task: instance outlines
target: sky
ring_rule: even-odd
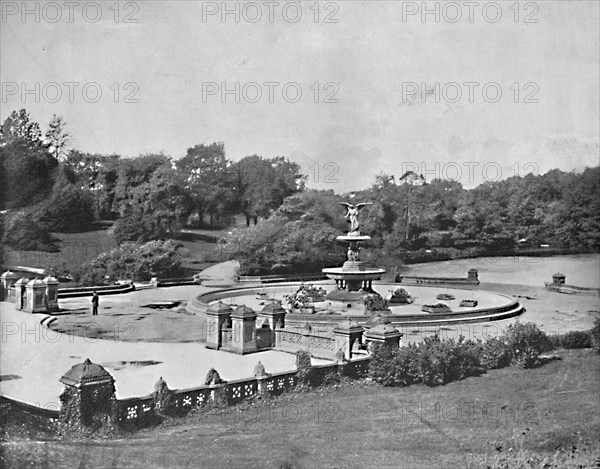
[[[456,179],[468,188],[485,181],[529,173],[542,174],[553,168],[572,171],[599,164],[600,100],[599,1],[480,2],[326,1],[220,2],[184,1],[103,2],[17,2],[1,0],[2,13],[0,38],[1,120],[22,107],[45,129],[53,114],[61,115],[67,123],[73,147],[86,152],[130,156],[161,151],[176,159],[182,157],[188,148],[200,143],[224,142],[227,157],[236,160],[253,153],[266,157],[285,156],[298,163],[308,178],[308,187],[345,192],[367,188],[381,172],[398,177],[410,169],[427,178]]]

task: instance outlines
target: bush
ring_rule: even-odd
[[[364,297],[365,304],[366,310],[370,312],[379,311],[390,311],[390,310],[385,299],[376,293],[367,293]]]
[[[481,353],[480,360],[483,367],[487,369],[496,369],[503,368],[510,365],[512,357],[504,341],[499,338],[494,337],[487,340],[481,344]]]
[[[372,350],[372,358],[369,364],[369,377],[378,383],[384,386],[404,386],[412,384],[413,382],[408,373],[411,353],[413,354],[417,346],[411,345],[397,349],[388,348],[375,343]]]
[[[3,231],[2,243],[16,250],[31,251],[39,251],[58,252],[59,250],[56,244],[56,240],[50,233],[43,224],[36,222],[36,218],[30,210],[19,213],[3,216],[1,220]]]
[[[44,222],[49,230],[61,232],[77,232],[82,230],[89,226],[94,220],[94,205],[92,197],[88,191],[84,191],[72,184],[67,183],[61,178],[59,178],[48,201],[43,202],[36,208],[37,212],[37,217]]]
[[[560,346],[566,349],[572,349],[591,348],[592,346],[591,334],[587,331],[570,331],[564,335],[560,336]]]
[[[552,350],[556,349],[561,348],[561,335],[559,334],[553,334],[548,336],[548,339]]]
[[[562,337],[557,336],[549,337],[533,323],[517,323],[510,325],[505,334],[497,338],[491,338],[483,342],[466,341],[462,335],[458,340],[450,339],[441,340],[439,336],[427,337],[418,345],[412,344],[396,349],[374,345],[369,366],[369,377],[376,382],[385,386],[406,386],[417,383],[433,386],[441,385],[478,375],[489,369],[500,369],[514,363],[524,368],[531,368],[541,364],[540,354],[553,349],[560,342],[566,348],[580,348],[590,343],[590,338],[599,342],[600,320],[595,323],[595,334],[584,332],[571,332]]]
[[[302,284],[294,294],[286,295],[285,298],[288,304],[293,308],[299,309],[302,308],[311,308],[314,302],[323,301],[327,293],[326,290],[321,287],[310,284]]]
[[[480,361],[480,349],[473,341],[465,341],[462,336],[456,341],[452,339],[441,340],[436,334],[435,336],[426,338],[423,343],[419,345],[420,356],[419,359],[419,378],[422,383],[430,386],[441,385],[454,381],[465,379],[467,377],[479,374],[482,372]]]
[[[298,350],[296,354],[296,364],[297,372],[298,386],[302,387],[309,386],[313,385],[315,380],[315,375],[311,360],[311,356],[309,352],[302,350]]]
[[[592,346],[600,353],[600,318],[597,318],[594,323],[594,326],[590,332]]]
[[[73,277],[76,282],[86,285],[97,285],[117,280],[130,279],[136,281],[147,281],[154,277],[174,277],[180,274],[181,264],[188,251],[172,240],[166,241],[153,241],[143,244],[126,242],[118,248],[102,254],[92,261],[73,271]]]
[[[481,347],[473,341],[465,341],[463,337],[457,340],[451,339],[442,340],[437,336],[425,338],[422,344],[416,345],[412,344],[398,349],[391,349],[387,347],[377,347],[373,350],[373,354],[369,369],[369,376],[375,381],[385,386],[406,386],[411,384],[418,383],[434,386],[446,384],[450,382],[464,379],[468,377],[480,374],[483,370],[480,359]]]
[[[504,335],[505,341],[512,358],[512,362],[524,368],[529,368],[538,366],[542,363],[538,355],[552,349],[552,344],[548,336],[533,323],[522,323],[518,322],[510,325]]]

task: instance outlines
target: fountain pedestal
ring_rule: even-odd
[[[370,240],[370,236],[349,233],[348,235],[340,236],[336,237],[338,241],[348,243],[347,260],[342,267],[326,268],[322,270],[324,274],[335,281],[339,291],[356,292],[362,291],[367,292],[372,292],[372,280],[379,280],[385,272],[385,269],[367,267],[363,262],[359,260],[359,254],[360,250],[359,243]]]

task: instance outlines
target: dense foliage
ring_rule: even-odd
[[[594,323],[594,328],[590,331],[591,341],[592,346],[600,353],[600,318],[597,318]]]
[[[375,381],[385,386],[406,386],[412,384],[424,384],[430,386],[436,386],[478,375],[486,370],[506,367],[512,363],[524,368],[539,366],[542,362],[541,355],[557,346],[533,323],[522,323],[518,322],[509,326],[505,333],[500,336],[483,341],[465,340],[462,336],[458,340],[450,339],[440,339],[437,335],[426,338],[420,343],[397,348],[379,346],[374,348],[371,362],[369,366],[369,375]],[[564,343],[559,345],[567,348],[571,343],[573,335],[566,334]]]
[[[396,185],[385,176],[379,177],[373,187],[354,195],[356,200],[374,202],[361,213],[361,230],[372,237],[368,248],[361,255],[361,259],[388,268],[407,263],[497,254],[543,251],[542,244],[557,252],[568,249],[586,252],[600,250],[600,199],[592,195],[600,191],[600,167],[595,167],[578,174],[553,170],[544,175],[515,177],[502,181],[485,183],[471,190],[465,190],[458,182],[437,180],[421,186]],[[343,210],[337,203],[349,199],[326,191],[306,191],[285,200],[264,225],[252,230],[236,230],[228,240],[228,249],[239,254],[243,272],[256,274],[269,272],[318,271],[322,267],[344,262],[343,248],[335,242],[335,236],[346,230],[343,218]]]
[[[233,215],[244,214],[249,225],[252,219],[255,225],[259,217],[268,217],[287,197],[303,189],[305,179],[298,165],[283,157],[265,158],[254,155],[235,162],[226,159],[224,143],[201,144],[190,147],[184,157],[176,161],[165,154],[145,154],[135,158],[122,158],[117,155],[88,154],[69,148],[70,135],[65,131],[65,124],[61,117],[54,115],[44,136],[38,123],[30,120],[28,113],[24,109],[11,113],[0,128],[0,210],[12,210],[30,218],[40,236],[34,236],[33,231],[3,218],[3,243],[15,249],[50,249],[46,240],[52,232],[69,232],[85,230],[93,221],[109,219],[115,220],[114,236],[117,243],[162,240],[176,237],[184,225],[194,221],[199,224],[224,225],[230,223]]]
[[[26,251],[37,251],[58,252],[58,248],[55,243],[56,240],[52,237],[48,230],[39,223],[35,221],[35,216],[31,210],[22,212],[8,213],[0,216],[2,224],[2,245],[10,246],[16,249]]]
[[[311,386],[314,382],[316,378],[314,369],[311,362],[311,356],[309,352],[302,350],[298,350],[296,354],[296,367],[297,371],[296,375],[297,379],[297,386],[302,387]]]
[[[576,349],[589,348],[593,346],[592,341],[592,335],[593,331],[569,331],[568,333],[553,335],[549,337],[553,347],[555,348]]]
[[[478,375],[483,371],[480,355],[480,345],[473,341],[465,340],[461,336],[458,340],[450,339],[441,340],[437,335],[425,339],[418,345],[413,344],[395,349],[380,346],[375,348],[373,352],[373,358],[369,366],[370,377],[377,382],[386,386],[406,386],[412,384],[424,384],[430,386],[442,385],[471,376]]]
[[[402,263],[509,253],[548,246],[553,250],[598,251],[600,244],[600,167],[588,168],[579,174],[554,170],[542,175],[529,175],[483,184],[468,191],[457,181],[434,180],[422,185],[396,183],[389,175],[380,175],[371,188],[354,194],[342,196],[330,191],[305,190],[306,177],[298,165],[283,157],[265,158],[254,154],[233,162],[227,158],[222,142],[192,145],[179,160],[163,154],[147,154],[132,158],[84,153],[69,147],[70,136],[61,117],[54,115],[45,134],[24,109],[12,113],[0,127],[0,208],[30,218],[36,229],[12,222],[18,218],[3,217],[3,243],[14,248],[49,248],[50,232],[81,231],[96,220],[115,219],[114,236],[118,243],[177,238],[183,226],[190,224],[228,226],[235,215],[243,214],[248,226],[236,229],[224,242],[226,251],[240,259],[242,274],[297,273],[318,271],[325,266],[340,265],[345,259],[345,253],[335,237],[348,229],[339,202],[353,200],[374,203],[361,212],[361,231],[373,237],[360,259],[390,269]]]
[[[226,241],[225,249],[236,253],[240,261],[242,272],[251,275],[267,273],[315,272],[326,266],[334,265],[344,261],[345,255],[335,238],[345,229],[344,221],[340,215],[340,207],[337,203],[343,199],[331,191],[306,191],[287,198],[279,208],[266,220],[254,227],[235,229]]]
[[[73,272],[74,280],[85,285],[96,285],[109,284],[120,279],[129,279],[135,281],[147,281],[154,277],[161,277],[165,278],[177,276],[183,259],[187,255],[186,250],[172,240],[165,241],[153,241],[142,244],[130,242],[125,242],[117,248],[102,254],[89,263],[83,265],[77,271]]]
[[[314,302],[323,301],[325,298],[327,292],[324,288],[310,284],[302,284],[293,294],[285,295],[286,301],[291,308],[296,309],[312,307]]]

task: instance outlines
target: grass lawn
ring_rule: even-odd
[[[53,233],[52,235],[58,240],[56,244],[59,252],[30,251],[16,250],[6,247],[4,254],[4,264],[48,269],[53,270],[57,267],[73,268],[94,259],[103,252],[111,250],[117,246],[106,225],[93,230],[76,233]]]
[[[522,449],[551,457],[559,449],[592,447],[596,453],[583,457],[587,468],[600,454],[596,445],[600,440],[600,403],[597,396],[600,385],[600,356],[592,350],[556,351],[560,358],[532,371],[511,367],[435,388],[416,386],[404,388],[384,388],[368,383],[348,385],[305,393],[291,393],[244,408],[233,408],[209,415],[192,415],[170,424],[111,439],[76,441],[49,439],[45,441],[33,440],[11,425],[7,427],[3,444],[5,467],[88,467],[149,468],[167,467],[214,468],[395,468],[480,467],[484,457],[518,453]]]
[[[29,251],[17,250],[6,247],[4,251],[3,261],[4,265],[14,265],[47,269],[55,271],[56,268],[68,270],[95,259],[98,255],[117,247],[110,230],[112,222],[97,222],[93,228],[88,231],[76,233],[52,233],[53,237],[57,239],[56,246],[59,252]],[[216,263],[229,260],[230,255],[218,248],[217,241],[227,234],[228,229],[199,229],[185,228],[178,236],[176,240],[189,250],[189,255],[185,258],[182,266],[192,272],[196,273]]]

